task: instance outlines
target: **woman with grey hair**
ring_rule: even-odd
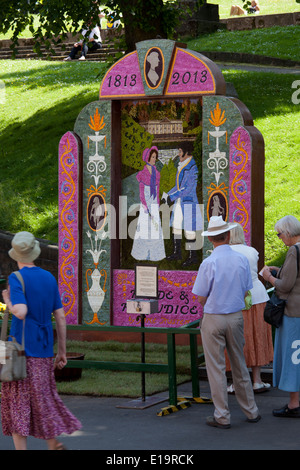
[[[230,232],[230,245],[232,249],[241,253],[246,256],[249,262],[253,286],[251,290],[252,306],[247,310],[243,310],[245,346],[244,351],[247,367],[252,369],[253,390],[256,394],[270,389],[270,384],[262,382],[261,375],[261,367],[267,364],[273,360],[273,352],[272,331],[271,326],[266,323],[263,316],[266,303],[269,297],[263,283],[259,280],[257,275],[259,254],[255,248],[245,244],[244,232],[241,225],[237,224]],[[228,386],[228,393],[234,393],[233,385]],[[226,360],[226,369],[230,371],[230,365],[229,360]]]
[[[273,415],[277,417],[285,417],[300,418],[299,394],[300,388],[299,348],[300,330],[300,272],[299,259],[297,255],[297,246],[300,250],[300,221],[292,215],[288,215],[279,220],[275,225],[277,235],[287,247],[289,247],[283,266],[279,268],[275,266],[264,267],[262,274],[264,278],[275,287],[277,296],[282,299],[287,299],[284,311],[283,320],[281,326],[276,329],[274,354],[273,373],[273,385],[282,390],[289,392],[289,403],[282,408],[273,410]]]

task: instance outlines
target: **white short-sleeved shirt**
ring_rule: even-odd
[[[249,263],[247,258],[242,254],[232,250],[229,245],[220,245],[213,250],[212,254],[201,263],[192,292],[197,295],[207,298],[204,308],[204,313],[219,314],[224,314],[233,313],[242,310],[245,305],[244,297],[246,292],[253,287]]]
[[[90,31],[88,39],[90,40],[93,39],[98,42],[102,42],[100,31],[99,27],[97,26],[96,26]],[[88,30],[89,29],[85,29],[82,31],[82,35],[85,36],[87,34]]]
[[[258,278],[257,272],[258,268],[257,269],[258,263],[259,255],[258,251],[254,248],[246,245],[239,244],[237,245],[231,245],[232,249],[241,253],[245,255],[249,262],[252,279],[253,284],[253,288],[251,289],[252,299],[252,305],[266,302],[269,298],[269,296],[264,285]]]

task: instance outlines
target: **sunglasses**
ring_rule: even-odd
[[[279,237],[284,233],[282,232],[278,233],[277,232],[277,237]]]

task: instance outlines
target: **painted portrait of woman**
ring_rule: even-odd
[[[143,153],[143,159],[145,163],[144,167],[137,175],[137,179],[139,183],[140,209],[131,255],[137,260],[146,260],[157,261],[165,258],[165,249],[159,211],[159,196],[160,174],[155,166],[158,156],[158,148],[154,146],[150,148],[146,148]]]

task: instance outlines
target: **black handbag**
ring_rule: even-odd
[[[266,303],[264,314],[264,321],[273,326],[277,328],[281,325],[284,313],[285,305],[288,300],[280,299],[278,298],[275,292],[274,292],[271,297]],[[299,273],[299,249],[297,245],[295,245],[297,252],[297,277]]]
[[[281,299],[280,300],[274,292],[271,297],[266,303],[266,304],[264,312],[264,321],[277,328],[281,325],[283,317],[286,300]]]

